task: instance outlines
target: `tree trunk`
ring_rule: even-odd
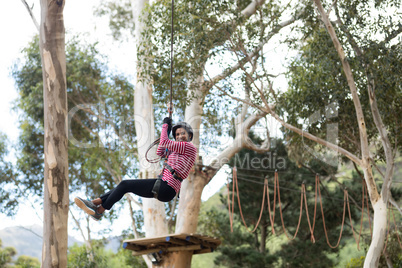
[[[267,235],[268,237],[267,228],[268,224],[265,220],[261,222],[261,231],[260,252],[263,254],[265,254],[266,249],[266,245]]]
[[[69,200],[68,181],[68,155],[67,148],[68,144],[67,129],[67,102],[66,79],[65,34],[63,17],[64,1],[60,1],[41,0],[40,48],[42,61],[44,100],[44,160],[45,164],[44,175],[44,220],[42,258],[42,267],[67,267],[67,244],[68,240],[67,229]]]
[[[383,249],[386,235],[387,227],[387,205],[381,197],[376,203],[372,203],[373,208],[374,212],[373,221],[373,234],[369,249],[366,255],[364,266],[365,268],[378,267],[379,262]]]
[[[177,216],[175,233],[196,233],[198,221],[198,216],[201,204],[201,197],[203,189],[209,180],[200,172],[196,171],[191,173],[187,179],[183,181],[180,194]],[[199,135],[199,131],[201,123],[202,113],[202,104],[203,100],[201,88],[197,88],[194,92],[189,91],[187,95],[191,96],[194,94],[190,104],[186,107],[185,114],[185,121],[190,124],[194,132],[192,143],[196,146],[198,155],[199,153],[199,146],[200,140]],[[180,251],[168,255],[164,259],[164,267],[169,267],[182,268],[191,267],[192,251]],[[200,87],[204,77],[201,75],[198,80]]]
[[[203,189],[209,180],[205,175],[198,171],[194,173],[190,174],[188,178],[183,183],[181,188],[175,234],[176,233],[189,233],[187,234],[196,233],[197,229],[198,219],[201,203],[201,196]],[[191,267],[191,263],[193,252],[191,251],[180,251],[168,255],[164,257],[163,267],[178,268],[187,268]]]
[[[246,136],[250,128],[263,116],[257,115],[253,115],[245,119],[247,112],[248,106],[244,104],[242,112],[237,118],[236,135],[234,142],[219,155],[217,156],[217,160],[212,162],[210,168],[206,173],[202,171],[203,164],[200,157],[198,161],[195,165],[195,171],[191,173],[187,179],[183,182],[180,194],[175,233],[197,233],[198,218],[201,204],[201,197],[203,189],[222,166],[226,163],[223,159],[229,159],[247,145],[252,146],[253,144],[247,143]],[[185,114],[185,121],[191,125],[194,131],[193,144],[196,146],[199,154],[200,136],[199,130],[200,130],[202,114],[202,107],[204,99],[203,95],[204,91],[202,84],[204,78],[201,74],[195,83],[200,86],[193,92],[188,92],[189,96],[193,96],[190,104],[186,107]],[[191,267],[191,263],[193,251],[181,251],[164,256],[164,267],[185,268]]]
[[[148,78],[142,71],[139,66],[138,61],[143,61],[143,59],[137,57],[139,48],[142,44],[142,32],[146,29],[146,25],[142,22],[141,17],[149,15],[143,13],[144,7],[149,1],[145,0],[133,0],[131,2],[135,24],[135,38],[136,72],[136,76],[137,80],[135,85],[134,100],[134,114],[135,126],[137,137],[137,144],[140,167],[140,177],[144,179],[157,177],[159,170],[159,164],[149,164],[145,158],[145,154],[148,147],[155,139],[155,134],[154,117],[152,95],[152,87]],[[164,203],[154,199],[149,199],[143,198],[143,204],[144,222],[146,237],[151,237],[163,235],[168,233]],[[152,263],[147,256],[143,256],[148,266],[152,268]]]
[[[152,102],[152,88],[148,83],[145,75],[142,73],[137,64],[137,81],[135,89],[134,102],[136,133],[142,137],[149,137],[146,143],[140,143],[141,139],[139,136],[138,149],[140,164],[140,171],[143,178],[147,178],[156,175],[155,170],[157,166],[146,164],[144,159],[145,151],[148,146],[154,139],[154,128]],[[201,202],[201,195],[204,187],[216,173],[222,165],[221,161],[217,161],[207,175],[199,169],[190,174],[189,178],[183,182],[180,196],[176,227],[176,233],[195,233],[197,229],[198,218]],[[144,218],[146,233],[147,237],[158,235],[167,234],[168,228],[166,221],[166,216],[163,203],[155,200],[144,200]],[[191,125],[194,131],[193,143],[199,150],[199,131],[201,123],[203,105],[205,90],[203,87],[204,78],[201,73],[196,82],[198,87],[195,93],[196,98],[192,98],[190,105],[186,107],[185,116],[185,121]],[[136,50],[142,45],[141,34],[146,27],[140,19],[140,16],[147,16],[150,14],[143,14],[144,6],[148,1],[146,0],[131,1],[135,24]],[[164,267],[191,267],[192,252],[182,251],[164,257]],[[222,157],[228,158],[240,150],[244,144],[244,139],[236,139],[237,143],[228,150],[226,150],[222,153]],[[263,4],[266,0],[259,0],[248,5],[246,9],[242,12],[243,16],[248,17],[255,13],[258,6]],[[248,123],[242,124],[243,126],[247,125],[248,130],[261,116],[257,120],[251,119]],[[146,62],[146,60],[137,57],[137,61]],[[189,92],[188,96],[192,96],[193,92]],[[147,257],[147,265],[150,265]],[[152,4],[152,0],[148,3]],[[221,159],[219,155],[217,159]]]

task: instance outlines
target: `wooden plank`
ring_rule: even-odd
[[[188,246],[184,246],[172,247],[167,249],[168,252],[178,251],[189,250],[198,250],[202,249],[202,245],[186,245]]]
[[[150,238],[145,238],[125,240],[123,246],[126,249],[133,250],[133,255],[137,256],[157,252],[161,252],[159,253],[187,250],[193,250],[194,254],[198,254],[210,252],[214,251],[221,242],[219,239],[201,235],[199,234],[190,234],[182,233],[180,234],[170,234],[168,235]]]
[[[126,240],[123,242],[133,242],[137,243],[150,242],[165,241],[167,237],[181,238],[186,239],[184,238],[190,234],[180,233],[182,234],[170,234],[162,236],[154,237],[150,238],[146,238],[132,239]]]
[[[139,256],[148,254],[158,252],[164,252],[159,248],[152,248],[154,249],[150,249],[139,251],[133,251],[132,255],[135,256]]]
[[[181,239],[173,237],[166,237],[166,241],[173,244],[178,245],[189,245],[190,243],[185,240],[187,239]]]
[[[213,243],[206,242],[205,240],[192,236],[188,236],[187,235],[186,240],[194,244],[200,244],[202,245],[206,248],[210,248],[217,247],[217,245]]]
[[[140,251],[133,251],[133,256],[137,256],[147,254],[158,252],[160,253],[167,252],[184,251],[199,250],[203,249],[201,245],[189,245],[187,246],[168,247],[166,248],[158,248],[148,249]]]
[[[126,249],[136,251],[144,250],[146,248],[139,246],[135,245],[124,242],[123,244],[123,248]]]

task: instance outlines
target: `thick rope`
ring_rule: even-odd
[[[291,238],[289,237],[287,233],[285,228],[284,223],[282,212],[281,202],[280,197],[279,185],[279,181],[277,173],[275,173],[275,180],[277,181],[278,199],[279,209],[282,225],[285,236],[289,239],[287,240],[294,240],[298,233],[301,221],[302,216],[303,200],[303,191],[301,191],[301,192],[300,210],[298,223],[294,236]]]
[[[302,185],[302,192],[304,196],[304,200],[306,212],[306,215],[310,231],[311,235],[311,239],[312,243],[315,243],[314,230],[311,226],[310,220],[309,218],[308,207],[307,205],[306,190],[304,182]],[[314,224],[315,222],[315,218],[316,214],[314,214]],[[318,203],[315,203],[315,207],[316,209],[316,204]]]
[[[276,203],[276,194],[278,194],[279,211],[280,213],[282,226],[285,236],[290,240],[295,239],[299,230],[302,216],[303,204],[303,200],[304,200],[308,224],[311,236],[312,243],[316,242],[314,235],[314,231],[316,219],[317,207],[317,200],[319,196],[324,231],[327,243],[331,248],[335,248],[339,246],[341,239],[344,227],[346,211],[346,204],[353,236],[357,244],[358,250],[360,250],[359,244],[361,236],[365,211],[364,202],[366,201],[367,212],[370,224],[370,230],[372,234],[368,201],[367,185],[363,182],[362,189],[362,213],[360,223],[360,229],[357,239],[355,233],[358,232],[354,230],[351,214],[348,191],[344,188],[344,200],[343,214],[341,228],[338,240],[335,246],[330,243],[326,227],[321,194],[319,176],[316,174],[315,183],[315,198],[313,222],[311,225],[308,209],[307,198],[307,193],[305,183],[302,184],[301,189],[300,211],[298,223],[294,236],[290,237],[287,232],[284,224],[280,196],[280,190],[278,174],[275,170],[273,195],[274,194],[273,206],[271,209],[271,201],[269,195],[269,186],[267,177],[264,181],[264,187],[262,204],[259,218],[253,230],[249,231],[243,215],[241,205],[239,194],[237,174],[237,169],[235,166],[233,169],[232,195],[230,200],[229,180],[227,184],[229,216],[231,227],[231,231],[233,232],[234,199],[236,191],[240,214],[243,223],[249,232],[255,232],[261,220],[265,202],[265,194],[267,194],[268,212],[271,225],[272,233],[275,234],[274,223]],[[386,242],[387,243],[390,230],[390,213],[389,211],[387,239]],[[399,244],[402,247],[395,223],[395,227]],[[395,222],[395,217],[393,213],[394,221]]]
[[[345,217],[346,203],[347,192],[348,191],[344,190],[344,205],[342,221],[341,229],[337,244],[334,246],[333,246],[330,244],[326,228],[325,224],[325,220],[323,208],[320,188],[318,185],[318,191],[320,199],[320,204],[322,216],[323,222],[323,226],[326,239],[327,243],[329,246],[330,247],[334,249],[334,248],[338,247],[340,242],[343,230]]]
[[[265,200],[266,189],[265,185],[267,185],[268,181],[269,180],[265,179],[263,193],[263,198],[259,217],[256,224],[254,228],[251,232],[248,228],[248,225],[247,225],[242,212],[240,199],[238,185],[237,174],[237,170],[235,166],[232,171],[233,176],[232,185],[232,205],[230,205],[229,190],[229,185],[227,186],[228,190],[228,200],[229,216],[231,227],[231,232],[233,232],[233,225],[234,203],[234,199],[235,191],[236,191],[239,209],[242,221],[248,231],[252,233],[256,231],[262,218],[264,208]]]
[[[266,193],[268,194],[267,190],[266,192],[266,187],[264,187],[263,196],[263,197],[260,213],[259,218],[257,222],[253,231],[251,232],[254,232],[257,228],[262,218],[264,207],[265,201],[265,197]],[[268,181],[266,178],[264,181],[264,185],[267,185]]]

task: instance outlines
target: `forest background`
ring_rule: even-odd
[[[115,49],[113,50],[113,55],[115,56],[116,50]],[[66,25],[68,25],[68,21],[66,20]],[[116,65],[120,65],[120,63],[117,63]],[[106,27],[103,27],[104,29],[106,29]],[[96,26],[99,27],[99,25]],[[122,45],[120,44],[120,45]],[[299,159],[299,160],[301,160]],[[29,19],[28,19],[29,20]],[[123,49],[122,49],[123,50]],[[120,62],[121,62],[121,61]],[[300,162],[300,161],[299,162]]]

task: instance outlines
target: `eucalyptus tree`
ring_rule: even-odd
[[[400,125],[399,120],[401,97],[399,69],[401,65],[400,44],[400,15],[396,11],[401,5],[392,1],[371,1],[363,3],[359,1],[334,2],[314,0],[314,2],[304,1],[306,12],[300,28],[289,41],[290,47],[299,51],[288,72],[290,85],[289,90],[282,93],[269,79],[265,82],[261,79],[263,72],[262,65],[259,72],[251,73],[252,65],[248,65],[248,69],[244,68],[244,75],[252,81],[249,88],[251,100],[240,96],[221,86],[220,92],[238,101],[252,105],[259,111],[264,111],[277,121],[288,131],[297,134],[287,135],[293,141],[291,149],[301,163],[311,152],[316,157],[337,166],[338,158],[323,153],[323,148],[327,148],[340,155],[346,160],[353,162],[363,175],[374,211],[374,228],[372,241],[365,260],[365,267],[377,266],[383,248],[386,231],[387,207],[388,202],[399,208],[390,193],[393,176],[395,155],[400,151]],[[373,167],[382,179],[380,192],[374,177]],[[381,161],[387,166],[382,171],[378,166]],[[247,50],[243,54],[252,53]]]
[[[269,142],[259,145],[253,144],[247,136],[249,129],[265,116],[266,112],[250,112],[249,105],[236,106],[225,105],[228,100],[215,100],[213,87],[242,68],[243,64],[251,58],[254,63],[263,45],[283,29],[296,21],[296,15],[290,9],[288,5],[262,1],[176,1],[174,9],[174,62],[173,75],[174,101],[176,112],[195,129],[193,142],[201,152],[203,137],[200,132],[201,126],[209,127],[208,131],[214,131],[218,134],[222,133],[222,128],[229,119],[221,115],[228,115],[228,109],[237,110],[228,117],[236,117],[236,135],[234,141],[219,147],[216,159],[205,164],[200,160],[196,165],[195,170],[182,185],[177,215],[176,232],[195,233],[202,191],[226,161],[242,148],[246,147],[261,151],[269,150]],[[127,32],[135,32],[137,59],[134,69],[137,74],[134,103],[135,114],[141,118],[148,129],[140,131],[152,138],[155,131],[152,106],[152,96],[160,102],[168,103],[169,99],[170,63],[171,1],[149,1],[146,6],[140,1],[125,1],[121,2],[107,1],[97,10],[100,15],[110,14],[110,25],[116,38]],[[235,50],[241,51],[242,46],[252,47],[253,53],[239,61],[231,60],[232,66],[220,70],[212,74],[205,71],[209,61],[217,62],[218,57]],[[165,216],[161,204],[157,209],[155,204],[155,210],[144,210],[145,218],[160,219],[157,227],[145,219],[145,228],[147,236],[166,231],[164,220]],[[165,258],[165,265],[177,265],[174,267],[189,267],[193,252],[178,252]],[[155,167],[143,167],[141,169],[142,178],[155,175]],[[140,162],[143,161],[145,149],[151,141],[138,145]],[[232,44],[233,39],[239,36],[250,43]],[[150,199],[150,203],[158,202]]]
[[[63,15],[65,1],[53,1],[41,0],[40,46],[43,80],[44,127],[44,216],[42,258],[42,267],[67,267],[67,244],[68,240],[67,229],[69,200],[68,179],[68,161],[67,102],[66,69],[65,50],[65,33]]]
[[[317,159],[306,160],[302,163],[297,163],[289,158],[285,142],[279,139],[273,139],[271,151],[261,154],[245,149],[239,152],[228,164],[232,167],[237,167],[237,186],[233,186],[233,179],[228,186],[228,196],[221,194],[221,203],[215,204],[210,211],[205,211],[200,218],[200,230],[204,233],[221,238],[222,244],[217,250],[219,254],[215,259],[216,264],[232,267],[332,267],[339,266],[340,258],[334,259],[329,256],[340,253],[342,249],[353,236],[350,228],[342,228],[342,214],[344,210],[344,194],[343,187],[347,187],[351,202],[350,206],[353,223],[361,219],[362,185],[354,183],[354,179],[360,179],[359,175],[355,172],[347,179],[343,177],[340,188],[336,179],[338,171],[336,166],[332,166]],[[319,186],[322,192],[322,202],[325,219],[325,232],[323,226],[323,218],[320,209],[319,199],[315,199],[315,175],[319,175]],[[308,223],[305,203],[300,212],[302,184],[305,186],[309,221]],[[270,202],[263,198],[265,182],[268,183]],[[362,236],[360,248],[365,248],[364,242],[370,235],[368,229]],[[274,186],[275,170],[278,174],[279,192]],[[332,248],[327,245],[326,233],[331,244]],[[232,203],[231,210],[228,214],[228,203]],[[341,235],[340,244],[335,245]],[[240,198],[240,211],[237,199]],[[252,158],[252,163],[246,160]],[[279,193],[281,206],[279,206]],[[317,214],[313,212],[318,208]],[[264,210],[261,209],[264,202]]]
[[[68,75],[66,80],[67,94],[67,100],[69,109],[68,126],[69,144],[68,151],[68,165],[70,182],[69,193],[83,192],[94,199],[120,181],[125,177],[134,177],[138,169],[135,160],[136,149],[133,143],[136,139],[132,113],[132,86],[123,75],[108,70],[106,58],[99,53],[96,45],[87,43],[74,36],[66,44],[66,68]],[[42,72],[38,37],[36,35],[28,45],[22,50],[23,58],[13,66],[13,76],[19,96],[15,103],[15,108],[19,114],[19,124],[21,132],[16,149],[17,164],[13,169],[6,161],[2,170],[6,176],[6,182],[14,185],[15,193],[9,193],[7,200],[12,206],[20,198],[34,198],[43,196],[43,173],[44,169],[43,154],[44,130],[44,112]],[[86,232],[81,223],[80,228],[86,235],[82,238],[87,240],[87,245],[91,248],[91,235],[89,225]],[[116,213],[111,211],[109,220],[116,219]],[[133,225],[136,225],[137,214],[133,211]],[[71,214],[78,224],[77,217]],[[6,149],[2,146],[2,152]]]

